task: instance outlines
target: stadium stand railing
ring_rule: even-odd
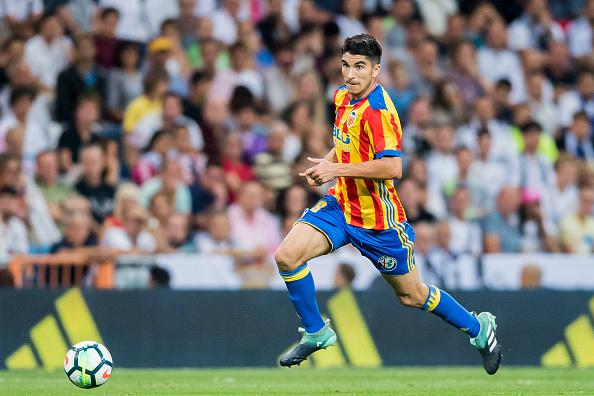
[[[16,288],[55,288],[60,287],[83,286],[88,282],[93,286],[100,289],[112,289],[114,284],[115,260],[109,257],[98,259],[85,254],[73,253],[62,253],[49,255],[22,255],[16,256],[10,261],[9,268],[12,274]]]

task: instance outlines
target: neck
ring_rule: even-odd
[[[367,95],[374,90],[377,85],[377,82],[374,80],[373,79],[368,88],[359,95],[352,95],[353,99],[360,99],[367,96]]]
[[[92,175],[94,176],[87,176],[85,179],[86,183],[91,186],[96,187],[100,185],[101,185],[101,176],[96,176]]]

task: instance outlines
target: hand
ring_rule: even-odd
[[[338,176],[337,172],[336,172],[338,165],[337,163],[330,162],[325,159],[307,157],[310,162],[317,164],[314,166],[309,168],[304,172],[298,175],[305,177],[310,185],[314,185],[319,186],[334,179]]]

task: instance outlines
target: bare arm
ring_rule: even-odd
[[[333,152],[331,151],[327,157],[323,159],[307,158],[312,162],[317,164],[299,175],[306,177],[311,184],[310,180],[319,185],[323,184],[337,177],[345,177],[382,180],[398,178],[402,177],[402,162],[400,157],[387,157],[359,163],[348,163],[342,164],[329,161],[328,156]]]

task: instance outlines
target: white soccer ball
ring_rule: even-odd
[[[93,388],[103,385],[110,378],[113,368],[113,361],[110,353],[105,346],[94,341],[82,341],[73,346],[67,351],[64,362],[64,369],[66,374],[72,383],[81,388]]]

